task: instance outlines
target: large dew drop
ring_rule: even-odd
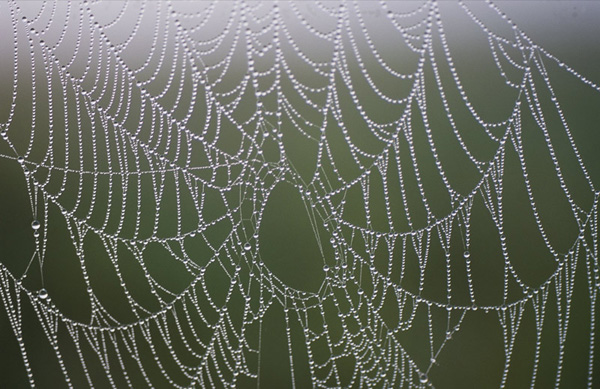
[[[48,298],[48,293],[46,289],[44,288],[43,288],[38,291],[38,298],[44,300]]]

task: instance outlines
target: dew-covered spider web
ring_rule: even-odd
[[[3,387],[375,387],[594,387],[597,294],[600,280],[598,233],[600,85],[533,41],[494,3],[362,1],[224,2],[11,1],[0,3],[1,36],[0,146],[2,178],[0,221],[0,337]]]

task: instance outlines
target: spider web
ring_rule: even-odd
[[[47,374],[72,386],[180,387],[267,386],[285,381],[294,386],[339,387],[430,387],[451,379],[447,369],[481,365],[486,385],[560,385],[565,368],[589,388],[593,385],[597,293],[599,280],[596,167],[582,140],[589,129],[577,119],[573,95],[597,97],[600,87],[538,45],[492,3],[308,2],[56,2],[0,4],[12,36],[4,42],[12,79],[0,126],[3,160],[24,179],[30,212],[14,230],[27,232],[21,257],[2,258],[0,297],[30,386],[45,386]],[[474,40],[461,46],[451,28],[461,24]],[[468,346],[475,339],[488,349]]]

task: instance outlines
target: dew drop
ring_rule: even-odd
[[[465,259],[466,259],[470,258],[470,254],[471,255],[469,251],[464,251],[463,255]]]
[[[47,297],[48,299],[48,293],[46,289],[44,288],[43,288],[38,291],[38,298],[45,300]]]
[[[250,243],[246,243],[244,246],[244,250],[248,251],[251,250],[252,247]]]
[[[37,220],[33,220],[31,224],[31,226],[33,230],[37,230],[39,229],[41,225],[39,221]]]
[[[420,383],[425,384],[428,382],[428,378],[426,374],[422,373],[420,375],[419,381],[420,379]]]

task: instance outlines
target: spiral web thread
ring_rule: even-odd
[[[499,387],[506,386],[524,312],[535,319],[535,342],[527,384],[535,386],[542,357],[542,335],[549,322],[558,329],[554,385],[560,385],[575,285],[581,284],[589,299],[587,386],[592,386],[598,281],[598,193],[553,86],[550,74],[569,74],[581,87],[600,92],[600,87],[533,42],[492,3],[473,5],[458,3],[457,7],[488,41],[495,68],[511,98],[500,121],[488,122],[465,86],[446,36],[444,14],[435,0],[408,6],[394,2],[204,2],[195,4],[153,2],[111,3],[116,12],[103,12],[106,2],[54,2],[31,5],[11,1],[1,6],[12,22],[14,66],[11,111],[0,125],[1,136],[12,152],[2,157],[20,164],[30,197],[35,243],[30,264],[21,275],[2,265],[0,294],[31,385],[42,385],[30,357],[24,310],[33,310],[67,384],[188,387],[259,386],[270,367],[261,365],[264,318],[269,310],[281,309],[289,355],[289,379],[293,384],[304,374],[315,387],[424,387],[436,385],[431,372],[471,315],[494,317],[503,339],[504,361]],[[295,189],[303,201],[323,258],[318,258],[322,286],[316,292],[291,287],[261,259],[261,223],[272,192],[285,182]],[[522,276],[510,247],[511,234],[505,224],[505,162],[511,157],[519,168],[537,230],[552,263],[542,282],[530,283]],[[75,319],[63,312],[44,283],[29,287],[28,275],[38,264],[43,276],[52,225],[66,226],[76,254],[90,307],[89,321]],[[528,174],[531,158],[524,138],[529,130],[541,134],[559,192],[577,226],[567,245],[555,243],[537,201],[535,178]],[[89,269],[99,246],[130,312],[115,312],[98,291],[101,277]],[[477,178],[466,191],[449,167],[444,141],[438,139],[440,119]],[[502,280],[498,299],[490,304],[478,293],[477,260],[498,263]],[[476,211],[488,219],[498,256],[482,259],[471,249],[479,226]],[[428,359],[414,356],[403,346],[403,334],[421,324],[416,318],[425,317]],[[181,272],[179,285],[165,285],[149,266],[149,254],[160,251],[161,262]],[[565,169],[550,128],[550,116],[556,117],[572,160]],[[310,144],[304,156],[315,163],[309,174],[300,171],[289,149],[298,141]],[[459,122],[464,115],[493,152],[480,153]],[[400,66],[385,56],[397,45],[410,52],[411,66]],[[139,278],[132,279],[120,269],[125,255],[135,263]],[[374,14],[387,29],[384,42],[372,31]],[[226,293],[216,292],[209,279],[219,272]],[[18,107],[31,107],[24,133]],[[571,173],[582,177],[584,190],[572,188]],[[429,285],[431,273],[441,272],[444,285]],[[504,33],[488,27],[480,13],[496,21]],[[145,296],[133,292],[135,283],[145,284]],[[197,245],[208,247],[209,255],[198,255]],[[434,196],[430,180],[432,172],[438,182]],[[100,369],[104,382],[91,372]],[[431,100],[441,105],[432,113]],[[431,291],[442,288],[442,298]]]

